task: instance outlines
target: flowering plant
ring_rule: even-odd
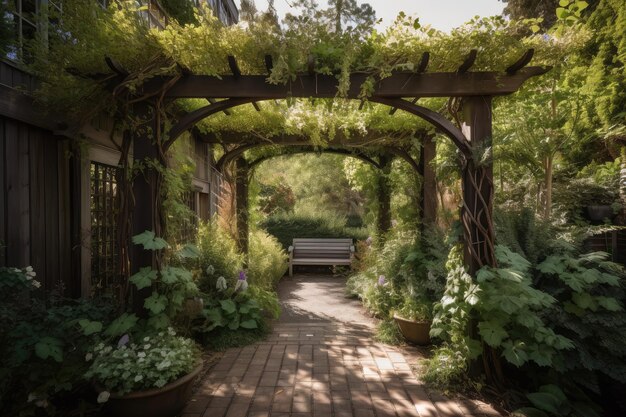
[[[92,362],[85,376],[96,381],[103,388],[98,397],[98,402],[106,402],[111,392],[122,395],[130,392],[162,387],[167,384],[192,371],[199,361],[199,351],[192,340],[177,335],[171,327],[161,332],[135,337],[124,335],[115,346],[107,345],[101,343],[95,346],[93,350],[86,355],[85,359]]]

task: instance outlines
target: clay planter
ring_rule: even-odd
[[[430,344],[430,338],[429,333],[431,325],[431,321],[414,321],[405,319],[394,314],[394,320],[398,325],[403,336],[407,341],[419,345],[426,345]]]
[[[139,416],[162,417],[173,417],[179,415],[191,397],[193,382],[204,367],[201,361],[190,373],[162,387],[143,391],[134,392],[124,395],[116,395],[112,393],[106,405],[107,415],[118,417],[135,417]]]

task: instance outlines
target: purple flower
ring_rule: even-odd
[[[245,270],[244,272],[243,270],[239,272],[239,280],[241,281],[245,281],[247,277],[246,276]]]
[[[380,275],[378,279],[378,286],[384,286],[386,283],[386,279],[384,275]]]
[[[124,346],[129,343],[129,338],[128,334],[124,334],[119,340],[117,346],[119,347],[117,348]]]

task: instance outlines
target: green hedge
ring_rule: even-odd
[[[260,226],[276,237],[283,247],[287,248],[291,245],[294,238],[351,238],[357,240],[365,240],[368,236],[368,231],[364,228],[355,228],[346,226],[346,219],[342,217],[336,216],[331,213],[308,214],[296,213],[282,213],[270,216],[261,222]]]

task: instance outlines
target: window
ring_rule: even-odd
[[[140,11],[140,14],[144,20],[148,25],[148,27],[152,28],[163,29],[167,24],[167,15],[159,4],[156,0],[139,0],[136,2],[140,5],[145,5],[147,2],[147,9]]]
[[[198,193],[193,191],[183,193],[182,198],[183,202],[190,211],[188,218],[182,220],[180,234],[181,243],[188,243],[194,241],[198,225],[198,208],[197,199]]]
[[[116,167],[95,162],[91,162],[90,170],[91,176],[90,184],[91,230],[91,282],[94,293],[101,293],[111,289],[117,284],[118,272],[118,259],[116,233],[117,220],[116,211],[116,198],[117,192],[116,175],[118,168]]]
[[[4,18],[9,22],[11,22],[15,33],[15,44],[9,48],[6,57],[12,60],[22,60],[28,63],[32,58],[24,48],[28,42],[34,40],[38,29],[38,16],[44,13],[49,16],[49,23],[54,26],[58,26],[59,19],[62,12],[62,4],[61,0],[14,0],[8,3],[8,15]],[[0,0],[6,4],[6,0]],[[43,36],[44,40],[47,37]]]

